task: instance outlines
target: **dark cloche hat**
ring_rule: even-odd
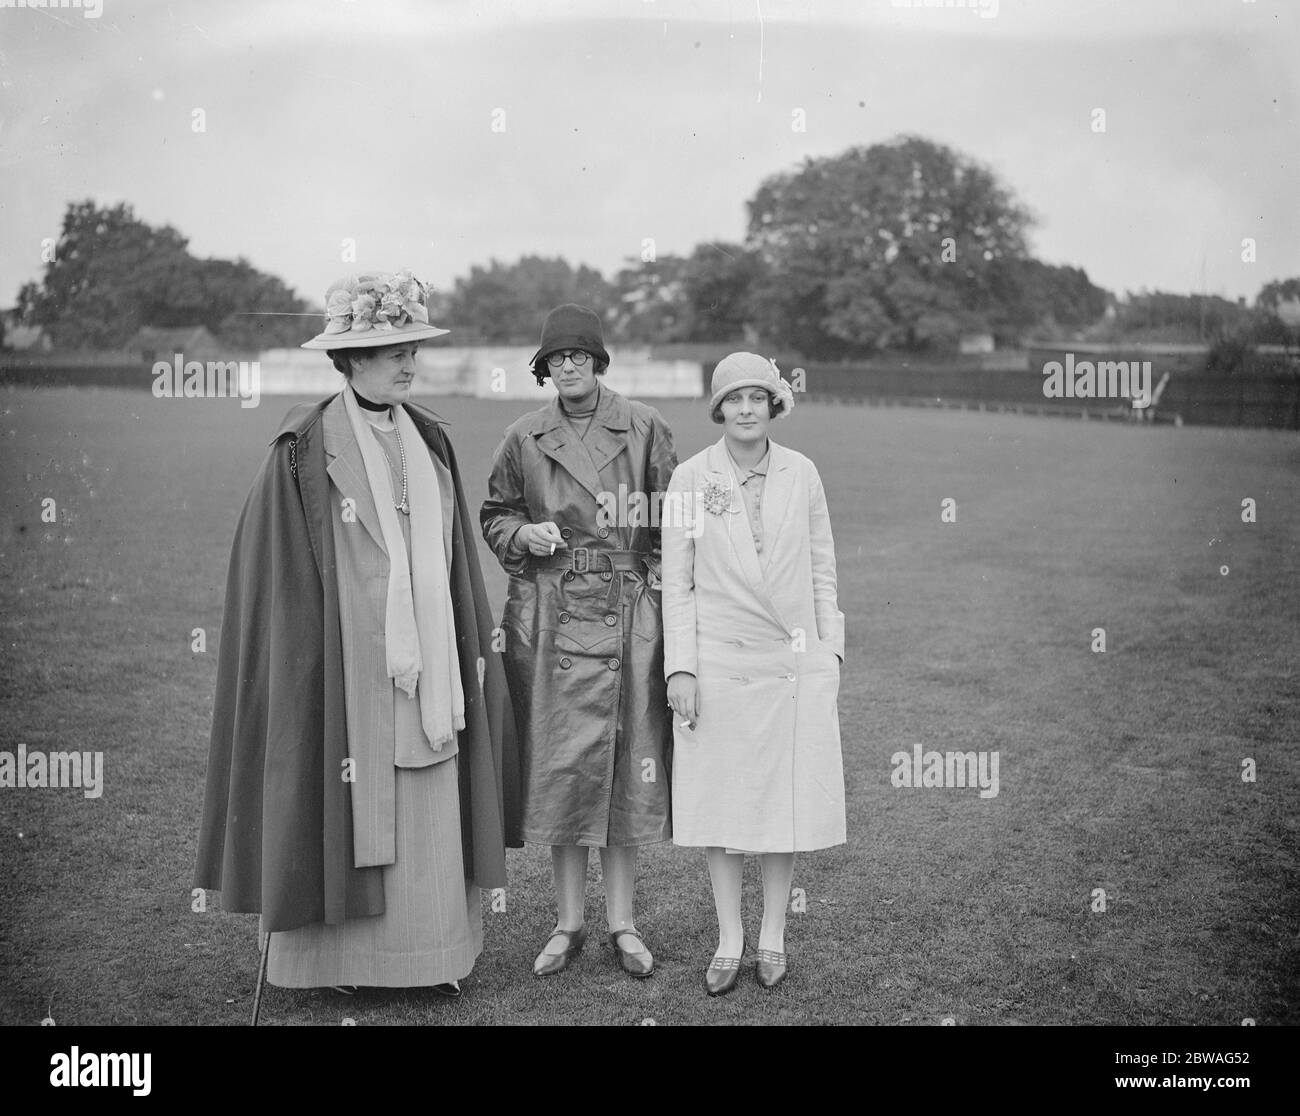
[[[539,377],[549,376],[549,369],[544,360],[550,354],[560,350],[583,349],[608,365],[609,356],[604,346],[601,320],[594,311],[576,304],[568,303],[556,307],[547,315],[542,328],[540,347],[531,359],[530,364]]]

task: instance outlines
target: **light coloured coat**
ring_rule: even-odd
[[[761,509],[762,551],[756,550],[744,504],[723,439],[678,466],[671,481],[662,532],[665,677],[681,671],[696,675],[700,698],[699,720],[691,731],[674,718],[673,810],[675,844],[759,853],[805,851],[845,842],[844,786],[837,704],[840,665],[844,654],[844,616],[838,607],[833,537],[821,478],[810,458],[772,441]],[[713,512],[705,508],[704,493],[713,491]]]

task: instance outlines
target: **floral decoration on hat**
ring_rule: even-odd
[[[407,269],[396,273],[353,277],[331,291],[326,306],[327,321],[323,335],[366,332],[372,330],[386,332],[411,324],[429,324],[426,305],[427,287]]]
[[[794,406],[794,394],[792,386],[789,382],[782,379],[779,367],[773,359],[768,358],[776,381],[769,389],[779,401],[785,405],[778,410],[778,416],[788,415]]]

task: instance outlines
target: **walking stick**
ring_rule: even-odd
[[[257,1027],[262,993],[267,966],[271,934],[266,932],[262,946],[258,971],[253,1008],[251,1026]]]

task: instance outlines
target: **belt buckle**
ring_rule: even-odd
[[[576,573],[587,573],[590,569],[590,552],[588,547],[576,547],[572,552],[572,571]]]

